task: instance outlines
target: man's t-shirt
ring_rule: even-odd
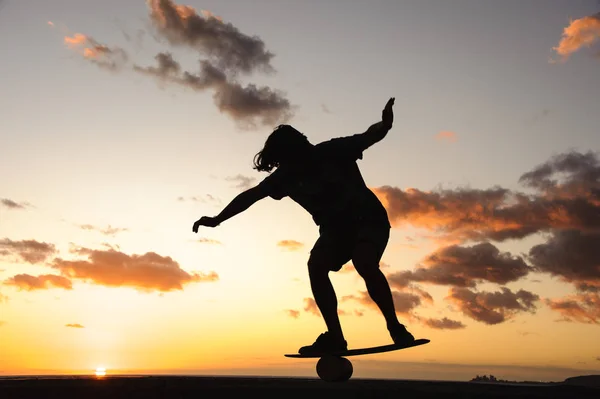
[[[367,147],[365,136],[361,133],[351,136],[336,138],[315,145],[305,164],[298,170],[283,166],[279,167],[262,181],[259,186],[269,197],[279,200],[288,196],[311,214],[316,224],[322,227],[340,227],[361,222],[375,223],[390,226],[386,210],[376,196],[365,184],[356,161],[362,158],[362,153]]]

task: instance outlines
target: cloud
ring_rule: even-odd
[[[564,321],[573,322],[577,322],[589,324],[600,324],[600,294],[587,292],[578,294],[570,295],[563,298],[551,299],[547,299],[545,302],[548,307],[562,315]]]
[[[94,231],[95,231],[99,232],[104,235],[114,236],[115,235],[121,232],[125,232],[129,230],[130,229],[124,228],[119,228],[110,226],[110,225],[105,228],[102,228],[98,227],[88,224],[82,224],[84,225],[79,225],[77,226],[83,230]]]
[[[0,240],[0,255],[17,257],[28,263],[34,264],[43,262],[50,256],[57,252],[54,245],[43,242],[39,242],[35,240],[29,240],[13,241],[7,238]]]
[[[300,314],[301,313],[297,310],[290,309],[286,309],[285,311],[288,316],[295,319],[299,318]]]
[[[459,287],[475,287],[477,283],[486,281],[501,284],[516,281],[528,274],[531,269],[520,257],[516,257],[506,252],[502,253],[492,244],[485,242],[469,247],[454,245],[439,249],[426,257],[414,271],[400,271],[388,275],[388,279],[393,287],[398,288],[406,287],[412,281],[423,282],[441,285],[451,285]]]
[[[218,240],[203,237],[196,240],[193,240],[199,243],[213,244],[216,245],[222,245],[222,242]]]
[[[573,283],[580,291],[595,291],[600,292],[600,233],[586,233],[576,230],[555,231],[545,243],[539,244],[532,247],[529,252],[529,259],[536,271],[559,277],[566,282]]]
[[[220,18],[205,9],[199,14],[190,6],[176,4],[169,0],[148,0],[150,22],[157,35],[157,40],[165,40],[167,44],[173,47],[184,47],[196,52],[202,57],[199,61],[199,70],[195,72],[184,71],[169,51],[161,51],[155,56],[156,66],[143,67],[129,62],[129,55],[124,49],[115,46],[110,47],[85,34],[76,33],[65,36],[64,41],[70,49],[77,51],[83,58],[103,68],[113,71],[123,70],[127,65],[131,65],[133,71],[156,78],[162,83],[170,83],[198,91],[212,91],[213,100],[219,111],[230,116],[241,129],[255,128],[259,124],[271,126],[286,122],[293,116],[295,107],[291,105],[284,92],[265,86],[260,86],[250,83],[243,85],[239,81],[240,75],[246,75],[257,72],[274,73],[276,69],[270,64],[274,54],[267,50],[263,41],[258,36],[245,34],[230,23],[226,23]]]
[[[4,281],[4,284],[10,286],[14,286],[21,290],[31,291],[48,289],[53,288],[60,288],[68,290],[72,290],[72,282],[67,278],[62,276],[49,274],[34,276],[27,274],[18,274]]]
[[[7,322],[2,320],[0,320],[0,327],[1,327],[7,324]]]
[[[71,49],[77,52],[85,59],[102,68],[114,71],[118,71],[124,67],[128,60],[128,55],[124,49],[117,47],[110,47],[100,43],[90,36],[80,33],[76,33],[71,36],[64,36],[64,43]]]
[[[194,49],[206,56],[220,69],[248,73],[258,69],[268,73],[274,70],[270,63],[274,55],[266,49],[265,43],[258,36],[250,36],[243,33],[230,23],[224,23],[221,18],[216,18],[212,13],[205,11],[200,16],[193,7],[175,4],[172,0],[151,0],[147,1],[150,10],[150,18],[158,32],[172,45],[184,45]]]
[[[235,188],[237,188],[241,190],[246,190],[252,187],[256,181],[256,178],[252,177],[244,176],[240,174],[239,174],[235,176],[226,177],[225,180],[227,181],[236,183]]]
[[[328,106],[325,104],[321,104],[321,110],[325,113],[330,114],[332,113]]]
[[[277,243],[277,247],[278,246],[285,249],[289,251],[294,251],[299,250],[304,247],[304,244],[300,242],[293,240],[282,240]]]
[[[563,31],[562,37],[558,45],[553,48],[558,56],[560,56],[563,61],[567,60],[572,54],[584,47],[590,47],[600,39],[600,13],[569,21],[570,23]]]
[[[415,294],[406,292],[392,291],[392,295],[396,313],[399,314],[407,315],[415,308],[421,305],[421,297]],[[339,300],[342,301],[353,300],[365,306],[378,310],[378,307],[368,294],[368,291],[360,291],[358,295],[348,295],[344,296]]]
[[[489,189],[474,189],[468,188],[446,189],[427,192],[412,188],[405,191],[395,187],[385,186],[372,189],[386,207],[393,227],[401,227],[407,225],[428,230],[433,233],[433,237],[443,242],[458,243],[466,241],[500,241],[524,238],[533,234],[560,229],[576,229],[584,231],[597,231],[600,227],[600,162],[597,153],[570,152],[552,157],[549,161],[522,175],[518,181],[535,192],[532,194],[516,192],[497,186]]]
[[[528,312],[535,313],[536,309],[535,302],[539,300],[539,296],[523,289],[513,293],[509,288],[501,287],[501,291],[489,292],[483,291],[477,292],[464,288],[453,287],[446,298],[449,302],[458,307],[461,312],[467,316],[477,321],[492,325],[500,323],[512,318],[518,313],[523,312]]]
[[[179,63],[175,61],[170,53],[158,53],[155,58],[158,66],[150,67],[143,67],[136,65],[132,68],[137,72],[157,78],[160,82],[176,84],[197,91],[205,91],[209,89],[213,91],[213,100],[220,112],[227,114],[235,120],[241,128],[254,128],[258,123],[270,126],[285,122],[292,117],[292,107],[289,101],[285,98],[283,93],[265,86],[260,87],[253,84],[243,86],[226,75],[225,71],[205,60],[199,62],[200,67],[198,72],[183,71]]]
[[[0,304],[4,303],[8,303],[9,299],[9,297],[0,293]]]
[[[456,133],[455,133],[451,131],[441,131],[434,137],[439,141],[443,141],[456,142],[458,138]]]
[[[82,328],[84,328],[84,326],[80,324],[76,323],[74,324],[66,324],[65,327],[81,329]]]
[[[1,204],[7,208],[12,209],[25,209],[30,206],[31,206],[29,203],[25,202],[21,202],[19,203],[10,199],[6,198],[2,198],[1,200],[0,198],[0,204]]]
[[[320,311],[317,306],[315,300],[312,298],[307,297],[303,299],[304,303],[304,308],[303,308],[305,312],[310,313],[316,316],[320,316],[321,315]]]
[[[194,196],[188,197],[189,200],[195,202],[206,203],[221,204],[221,200],[218,198],[210,194],[206,194],[202,196]],[[181,202],[182,202],[186,201],[186,197],[180,196],[176,199]]]
[[[436,319],[430,318],[422,320],[423,324],[431,328],[436,329],[462,329],[466,327],[462,322],[449,319],[445,317],[441,319]]]
[[[82,248],[73,251],[79,255],[88,258],[83,260],[66,260],[59,258],[53,260],[52,267],[60,271],[63,276],[73,279],[79,279],[101,285],[113,287],[132,287],[141,291],[157,291],[166,292],[176,290],[183,290],[184,285],[196,282],[213,282],[219,280],[216,272],[202,273],[189,273],[180,268],[179,264],[170,257],[165,257],[153,252],[148,252],[142,255],[134,254],[130,255],[113,249],[103,250],[97,250]]]

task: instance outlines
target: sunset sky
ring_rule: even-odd
[[[214,216],[236,195],[267,176],[251,169],[253,157],[277,123],[291,123],[314,143],[363,131],[379,119],[387,98],[395,97],[395,124],[385,139],[366,151],[359,165],[367,183],[387,207],[393,230],[381,266],[392,286],[399,318],[417,338],[429,338],[430,344],[400,351],[352,358],[356,377],[466,380],[487,373],[506,379],[561,380],[569,376],[600,373],[600,2],[593,0],[500,1],[486,0],[309,1],[241,0],[173,1],[7,0],[0,2],[0,170],[0,375],[89,373],[102,366],[110,373],[220,374],[314,376],[315,359],[284,359],[326,330],[310,291],[305,261],[319,233],[310,216],[288,198],[278,201],[268,198],[216,228],[192,232],[192,223],[203,215]],[[342,325],[350,348],[390,344],[384,320],[366,293],[364,283],[349,264],[330,277],[338,294]]]

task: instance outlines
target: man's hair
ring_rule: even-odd
[[[263,149],[255,155],[253,161],[254,165],[253,168],[259,171],[265,171],[269,172],[280,165],[281,157],[285,151],[289,151],[292,144],[298,142],[298,137],[304,136],[300,132],[291,126],[282,124],[276,127],[266,140]]]

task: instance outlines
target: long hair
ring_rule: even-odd
[[[282,124],[276,127],[266,140],[263,149],[254,156],[253,163],[253,168],[259,171],[264,171],[269,172],[280,166],[281,160],[292,151],[295,144],[299,144],[300,140],[307,142],[306,137],[300,132],[291,126]]]

